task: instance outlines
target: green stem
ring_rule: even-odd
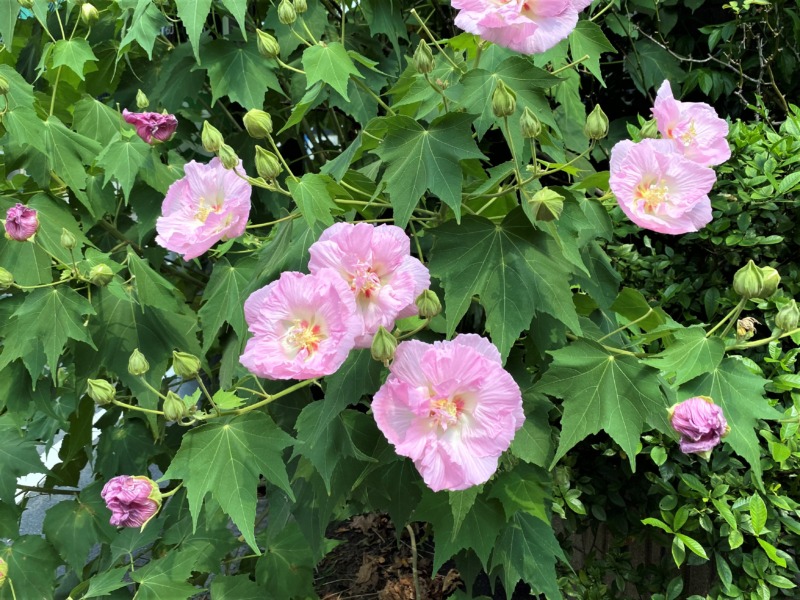
[[[712,329],[708,331],[705,337],[707,338],[709,337],[735,314],[738,317],[744,307],[746,303],[746,299],[741,299],[738,304],[721,319]],[[725,331],[720,337],[724,337],[724,334],[728,331],[730,327],[728,327]]]
[[[71,490],[59,488],[53,488],[30,486],[20,485],[16,485],[16,489],[26,492],[31,492],[44,494],[61,495],[76,495],[80,493],[80,490]]]
[[[253,224],[246,226],[246,229],[253,229],[271,226],[275,225],[279,223],[284,222],[288,220],[292,220],[301,216],[299,213],[293,213],[285,217],[270,222],[258,224]]]
[[[280,66],[284,68],[295,72],[301,74],[305,74],[305,71],[301,69],[296,68],[282,61],[280,58],[276,57],[276,60]]]
[[[426,319],[421,325],[409,332],[404,333],[396,337],[398,341],[408,338],[423,330],[428,327],[430,323],[430,319]]]
[[[789,331],[774,335],[768,338],[747,342],[732,345],[726,348],[726,351],[751,348],[768,344],[774,341],[800,333],[800,328],[796,328]]]
[[[273,395],[269,395],[266,399],[240,409],[223,413],[222,416],[237,415],[241,415],[266,405],[278,399],[286,396],[298,390],[318,382],[318,379],[311,379],[302,381]]]
[[[364,83],[360,79],[353,77],[352,79],[360,88],[366,92],[391,116],[395,116],[395,111],[388,105],[372,90]]]
[[[589,59],[589,55],[585,55],[580,58],[562,67],[551,72],[552,75],[556,75],[561,72],[565,70],[583,62]]]
[[[431,41],[445,58],[459,73],[463,72],[461,67],[456,63],[449,56],[444,50],[428,28],[426,24],[422,19],[415,9],[411,8],[411,13],[418,22],[423,30],[426,32]]]
[[[315,43],[313,44],[318,44],[318,42],[308,27],[304,19],[301,17],[299,20],[305,31],[309,36],[309,38]],[[344,34],[342,32],[342,38],[344,38]],[[343,21],[344,24],[344,18],[342,21]]]
[[[591,21],[595,21],[597,19],[607,11],[611,8],[612,8],[614,3],[612,2],[608,2],[602,9],[593,15],[592,16],[589,20]]]
[[[618,328],[596,340],[597,342],[601,342],[606,339],[614,335],[623,331],[629,327],[638,323],[642,321],[648,317],[654,312],[651,306],[648,311],[642,316]]]
[[[183,485],[182,481],[173,489],[168,492],[162,493],[161,495],[162,499],[173,495],[181,489]]]
[[[418,572],[418,559],[416,542],[416,538],[413,529],[409,523],[406,527],[410,537],[411,550],[412,556],[412,574],[416,600],[422,600],[420,584]]]
[[[220,411],[213,399],[212,395],[208,391],[204,383],[198,373],[195,378],[199,385],[203,393],[206,397],[210,403],[214,410],[218,417],[220,415]]]
[[[291,170],[289,166],[282,155],[275,142],[270,134],[267,138],[272,148],[284,167],[287,172],[287,175],[295,181],[299,181],[299,178],[294,175]]]
[[[41,288],[55,286],[66,282],[73,281],[70,277],[69,279],[65,279],[45,284],[34,285],[32,286],[27,286],[21,285],[14,283],[12,285],[17,288],[21,290],[28,290],[37,289]]]
[[[53,85],[51,101],[50,105],[49,114],[51,116],[53,115],[55,102],[61,73],[63,67],[59,65],[57,72],[55,81]]]
[[[513,136],[508,125],[508,117],[504,115],[503,119],[507,136],[507,140],[509,148],[511,152],[514,163],[514,168],[516,180],[518,185],[521,186],[523,179],[521,173],[519,169],[519,164],[513,140]]]
[[[125,403],[114,399],[112,403],[123,408],[134,410],[150,414],[161,415],[165,414],[161,411],[149,409]]]

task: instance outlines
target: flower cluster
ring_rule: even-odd
[[[454,23],[463,30],[476,34],[484,39],[525,54],[541,53],[551,48],[570,34],[577,25],[579,12],[591,4],[590,0],[452,0],[452,7],[459,10]]]
[[[730,149],[726,140],[729,125],[706,103],[681,102],[674,99],[669,82],[665,81],[660,87],[652,110],[662,139],[646,139],[636,143],[626,140],[619,142],[612,150],[610,165],[610,186],[618,201],[620,207],[633,222],[646,229],[667,234],[680,234],[699,230],[712,220],[711,205],[708,195],[716,180],[716,175],[710,167],[720,164],[730,157]]]
[[[147,477],[122,475],[111,479],[104,485],[101,495],[112,514],[110,524],[115,526],[132,527],[143,527],[160,509],[162,501],[162,495],[156,483]]]
[[[669,419],[674,430],[680,434],[680,450],[686,454],[695,453],[707,459],[710,455],[711,451],[729,431],[727,423],[721,408],[715,404],[711,398],[703,396],[688,399],[671,407],[669,411]]]
[[[245,302],[245,317],[253,337],[249,340],[240,359],[242,364],[258,376],[271,379],[308,379],[331,374],[341,366],[351,349],[369,347],[379,327],[393,328],[395,320],[416,314],[415,299],[430,285],[429,271],[415,258],[410,256],[410,239],[398,226],[339,223],[328,228],[310,248],[309,274],[286,272],[276,281],[253,293]]]
[[[178,124],[177,118],[172,114],[150,112],[136,113],[123,109],[122,116],[126,122],[136,127],[137,135],[148,144],[153,144],[165,142],[171,139],[175,132]]]

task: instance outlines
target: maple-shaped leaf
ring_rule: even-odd
[[[552,353],[553,362],[535,387],[536,391],[563,399],[563,412],[559,444],[553,461],[553,465],[581,440],[602,430],[609,434],[627,454],[633,470],[638,444],[646,422],[655,427],[664,427],[668,405],[659,384],[658,371],[632,356],[612,354],[595,342],[582,339]]]
[[[190,431],[184,436],[179,450],[164,476],[167,479],[182,479],[186,488],[190,511],[196,528],[204,498],[209,492],[233,521],[243,534],[245,541],[258,553],[254,533],[254,525],[256,509],[256,489],[261,475],[293,497],[282,456],[282,450],[293,442],[291,437],[281,430],[265,413],[251,412],[243,415],[206,424]]]
[[[702,374],[712,372],[721,362],[724,356],[725,345],[722,339],[718,337],[707,337],[704,329],[700,327],[694,327],[676,331],[672,334],[676,340],[660,353],[643,362],[658,368],[667,375],[674,374],[675,378],[673,384],[680,385]]]

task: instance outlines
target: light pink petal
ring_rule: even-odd
[[[422,371],[421,366],[426,360],[424,355],[432,350],[432,346],[417,340],[407,340],[398,344],[393,362],[391,364],[390,369],[391,373],[399,379],[413,386],[428,387],[429,381]]]
[[[452,341],[453,344],[473,349],[480,354],[498,365],[502,365],[502,360],[499,351],[495,345],[486,338],[477,334],[458,334]]]

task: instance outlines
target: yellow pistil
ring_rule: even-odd
[[[643,182],[636,189],[635,196],[637,201],[642,199],[644,202],[643,208],[648,214],[652,214],[660,204],[669,200],[669,191],[667,187],[662,181],[657,181],[659,182],[647,184]]]
[[[326,338],[319,325],[313,325],[305,320],[297,320],[293,326],[288,330],[284,338],[284,342],[294,351],[299,352],[304,350],[309,357],[319,349],[320,342]]]

